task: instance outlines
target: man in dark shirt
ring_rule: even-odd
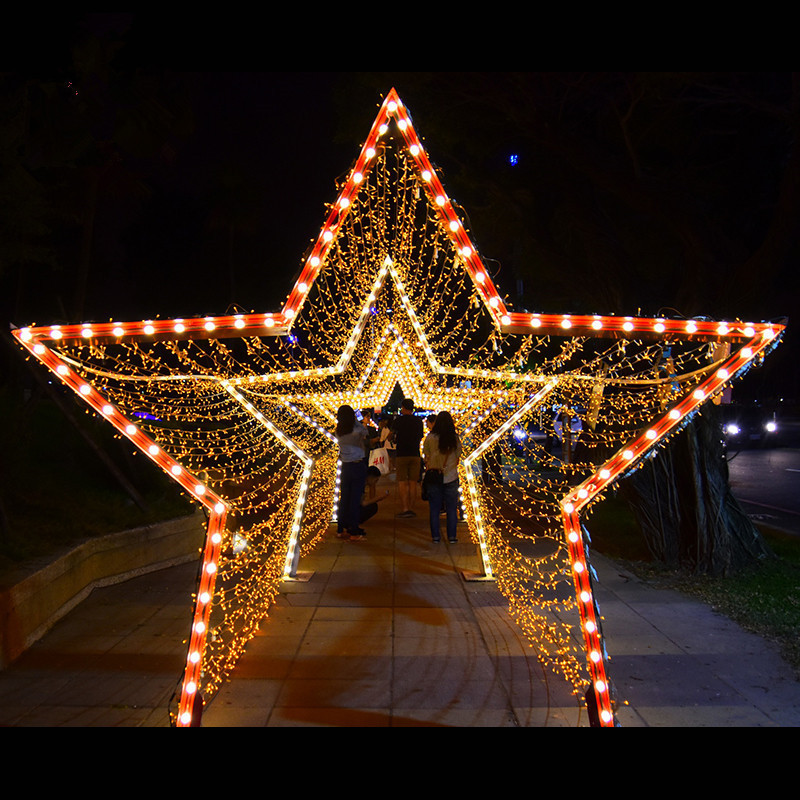
[[[400,414],[395,421],[393,427],[393,433],[395,441],[396,463],[396,477],[402,509],[396,516],[403,517],[416,517],[415,513],[411,508],[416,496],[416,485],[420,477],[421,462],[420,443],[423,437],[423,425],[422,420],[414,415],[414,404],[412,399],[406,397],[401,404]]]

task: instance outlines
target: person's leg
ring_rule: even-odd
[[[347,517],[347,530],[353,536],[359,532],[359,516],[361,504],[361,500],[365,487],[367,466],[365,461],[360,461],[352,464],[352,482],[349,497],[349,505]]]
[[[398,488],[401,510],[397,516],[416,516],[411,509],[411,492],[415,478],[412,474],[415,459],[408,457],[398,457],[397,462],[397,466],[396,481]]]
[[[378,507],[378,503],[370,503],[369,505],[360,505],[359,523],[362,524],[371,518],[377,513]]]
[[[352,507],[351,497],[353,484],[353,465],[350,463],[342,463],[340,475],[340,487],[337,520],[337,532],[341,534],[346,532],[350,525],[349,515]]]
[[[457,539],[458,505],[459,494],[458,491],[458,481],[456,480],[443,486],[444,502],[446,513],[446,525],[448,540],[454,543]]]
[[[406,512],[410,510],[409,501],[409,489],[410,485],[408,481],[398,481],[398,489],[401,507],[401,512]]]
[[[433,542],[439,542],[441,537],[440,530],[440,511],[442,507],[443,497],[442,485],[435,485],[428,488],[429,517],[431,537]]]
[[[422,472],[422,459],[418,457],[412,457],[411,462],[411,466],[409,472],[408,497],[408,508],[413,514],[418,494],[420,491]]]

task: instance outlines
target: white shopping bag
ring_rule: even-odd
[[[375,466],[380,470],[382,475],[388,474],[389,470],[389,460],[387,448],[377,448],[370,451],[369,458],[369,466]]]

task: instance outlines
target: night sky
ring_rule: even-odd
[[[16,325],[217,314],[232,310],[278,310],[298,274],[303,257],[360,148],[384,95],[393,85],[405,101],[450,194],[463,206],[475,240],[501,289],[517,309],[653,315],[669,308],[677,315],[742,316],[757,320],[797,316],[796,274],[800,188],[792,126],[798,124],[797,81],[790,73],[574,73],[268,72],[234,69],[191,69],[198,62],[166,63],[149,20],[134,13],[66,14],[60,29],[49,31],[48,58],[3,75],[5,131],[3,162],[34,176],[36,187],[7,180],[0,191],[45,227],[15,233],[24,244],[3,259],[3,316]],[[36,98],[25,135],[15,133],[22,96]],[[86,208],[93,208],[90,256],[85,256]],[[88,269],[85,295],[76,288],[82,265]],[[795,369],[787,387],[797,393]],[[97,190],[91,206],[87,186]]]

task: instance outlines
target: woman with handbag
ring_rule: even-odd
[[[366,534],[359,524],[361,500],[366,483],[367,471],[366,447],[368,442],[369,432],[356,418],[354,409],[348,405],[343,405],[338,408],[337,417],[336,436],[339,447],[339,456],[341,464],[340,487],[337,521],[338,537],[359,540]]]
[[[449,543],[457,542],[458,505],[459,499],[458,464],[461,452],[461,444],[450,412],[443,411],[438,414],[431,431],[424,441],[423,446],[426,468],[424,482],[429,504],[430,526],[431,536],[434,543],[440,542],[440,512],[444,506],[446,512],[446,530]]]

